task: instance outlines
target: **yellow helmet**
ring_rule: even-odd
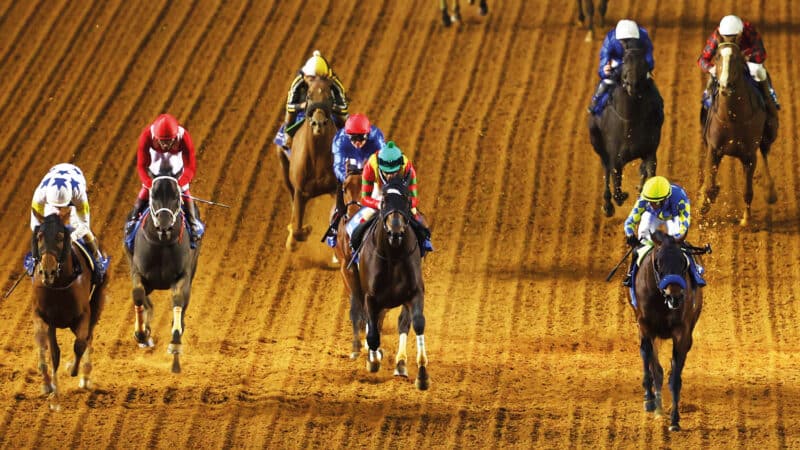
[[[664,200],[671,194],[671,184],[664,176],[655,176],[648,179],[643,186],[641,194],[642,198],[648,201],[657,202]]]
[[[301,70],[304,75],[311,76],[319,76],[326,77],[330,76],[330,68],[328,63],[318,50],[315,50],[312,57],[307,60]]]

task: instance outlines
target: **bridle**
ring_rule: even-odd
[[[173,177],[169,176],[159,176],[154,178],[152,182],[149,194],[149,198],[151,210],[151,217],[154,225],[157,229],[161,229],[161,225],[157,215],[164,210],[171,215],[171,220],[167,228],[174,227],[175,223],[180,215],[181,211],[181,202],[178,203],[178,207],[174,210],[169,208],[163,207],[158,209],[154,209],[154,203],[153,192],[156,182],[163,180],[168,180],[175,183],[176,189],[180,194],[180,187],[177,180]]]
[[[682,258],[682,266],[679,273],[672,272],[665,275],[660,273],[657,262],[659,249],[655,249],[654,253],[651,261],[655,280],[659,290],[664,298],[667,306],[670,310],[676,310],[682,306],[687,288],[685,275],[689,269],[689,265],[688,256],[684,254],[682,250],[680,250]],[[674,294],[668,292],[668,287],[673,284],[677,284],[681,289],[680,293]]]

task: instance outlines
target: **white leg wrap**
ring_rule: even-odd
[[[173,332],[177,331],[182,334],[181,320],[182,312],[182,307],[177,306],[173,308],[173,323],[172,330]]]
[[[395,362],[398,362],[407,358],[406,348],[407,346],[407,333],[400,333],[399,338],[398,349]]]

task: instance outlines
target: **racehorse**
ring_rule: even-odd
[[[614,199],[620,207],[627,198],[629,193],[621,191],[622,172],[626,163],[641,158],[639,192],[647,179],[655,175],[657,162],[656,152],[660,142],[661,128],[664,120],[663,111],[663,102],[654,82],[649,75],[649,67],[645,58],[645,49],[635,40],[628,42],[623,41],[624,53],[621,70],[617,69],[621,83],[610,93],[611,97],[606,107],[599,115],[589,114],[588,123],[591,143],[596,153],[600,156],[604,171],[604,212],[609,218],[614,212],[609,184],[613,172]]]
[[[715,56],[714,64],[718,71],[718,93],[715,97],[704,121],[703,140],[708,149],[708,154],[703,189],[704,197],[700,213],[706,214],[719,194],[719,187],[716,181],[719,164],[724,156],[732,156],[741,160],[745,173],[745,184],[744,199],[746,207],[740,222],[741,226],[747,226],[750,217],[753,194],[753,177],[757,161],[757,149],[761,148],[768,187],[767,203],[773,204],[778,200],[767,159],[770,148],[777,135],[778,124],[776,120],[768,120],[763,97],[745,76],[747,67],[739,46],[733,42],[724,42],[719,45]]]
[[[457,23],[462,20],[460,12],[460,0],[452,0],[452,16],[449,12],[446,3],[447,0],[439,0],[439,6],[441,11],[443,24],[445,27],[449,27],[453,23]],[[479,0],[479,11],[480,15],[484,16],[488,14],[488,7],[487,0]],[[476,0],[469,0],[470,5],[474,4]]]
[[[277,147],[279,158],[281,162],[284,180],[292,198],[292,213],[291,222],[288,226],[289,233],[285,247],[291,251],[297,250],[297,242],[305,241],[311,231],[311,226],[303,223],[306,204],[312,198],[325,194],[335,194],[337,183],[334,173],[331,147],[334,136],[337,130],[332,118],[333,112],[333,98],[329,80],[319,78],[309,84],[305,113],[305,119],[294,137],[290,155],[286,155],[283,148]]]
[[[671,339],[673,344],[669,385],[672,396],[672,406],[670,431],[680,431],[679,418],[679,405],[682,382],[681,377],[687,355],[692,346],[692,334],[702,309],[702,288],[692,286],[689,261],[681,245],[672,237],[659,230],[652,234],[654,247],[643,259],[635,278],[636,301],[632,303],[638,324],[640,343],[640,352],[643,363],[644,408],[648,412],[654,412],[658,417],[663,416],[661,388],[663,384],[663,369],[660,364],[654,343],[655,339]]]
[[[418,389],[427,390],[430,383],[427,367],[428,360],[424,340],[425,318],[423,314],[424,296],[424,285],[422,276],[420,244],[411,224],[414,219],[411,212],[411,199],[408,187],[409,180],[397,176],[386,181],[382,188],[383,198],[378,216],[364,236],[360,251],[359,274],[360,284],[364,293],[364,302],[367,318],[367,342],[369,349],[367,367],[370,372],[378,372],[383,354],[380,348],[380,324],[386,310],[400,306],[403,308],[398,319],[399,342],[394,375],[407,377],[406,360],[406,345],[409,328],[412,323],[417,339],[417,355],[418,373],[415,384]]]
[[[192,247],[182,206],[181,189],[176,178],[170,175],[160,174],[153,179],[149,197],[149,208],[144,214],[136,231],[132,254],[126,247],[126,253],[131,268],[132,286],[132,294],[136,316],[134,337],[140,347],[154,347],[150,325],[153,313],[153,304],[149,296],[153,290],[171,290],[173,316],[171,333],[172,338],[167,351],[173,355],[172,373],[180,373],[181,369],[179,356],[182,352],[182,337],[185,331],[184,319],[190,298],[192,281],[196,272],[200,248],[199,241]]]
[[[594,38],[594,0],[577,0],[578,12],[578,24],[581,25],[586,24],[588,30],[585,39],[586,42],[591,42]],[[608,0],[598,0],[599,25],[603,28],[605,25],[605,16],[607,8]]]
[[[87,252],[72,241],[69,229],[63,224],[59,215],[54,213],[49,216],[34,230],[31,249],[35,264],[32,280],[32,294],[34,327],[39,359],[38,366],[43,378],[43,393],[49,394],[50,408],[54,410],[60,409],[58,379],[57,375],[60,359],[60,351],[56,338],[56,329],[69,328],[75,336],[74,348],[75,358],[68,366],[71,376],[76,377],[81,370],[79,388],[91,389],[90,375],[92,368],[91,360],[93,333],[105,303],[105,288],[108,276],[99,285],[93,285],[91,259]],[[49,345],[52,373],[48,367],[45,356]]]

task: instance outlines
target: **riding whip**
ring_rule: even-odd
[[[629,249],[620,261],[614,267],[610,272],[604,281],[609,282],[618,269],[625,261],[634,249],[635,248],[631,246]]]
[[[221,203],[202,199],[189,195],[182,194],[183,197],[186,197],[198,202],[215,206],[218,206],[226,208],[231,208],[231,206]]]
[[[4,294],[3,299],[5,299],[9,297],[23,278],[26,274],[27,273],[23,272],[17,277],[15,281],[6,293]]]

